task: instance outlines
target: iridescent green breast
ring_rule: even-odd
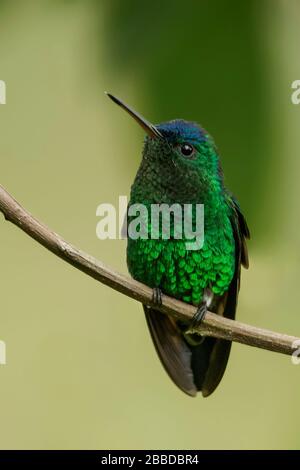
[[[204,289],[208,287],[216,294],[221,295],[227,291],[234,274],[235,258],[235,246],[230,219],[226,216],[222,222],[222,227],[213,226],[205,231],[203,248],[196,251],[186,249],[186,240],[139,239],[135,240],[128,239],[127,260],[129,271],[134,278],[152,287],[159,287],[164,293],[190,303],[197,305],[201,302]]]

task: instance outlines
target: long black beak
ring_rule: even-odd
[[[152,124],[149,122],[138,113],[123,102],[118,98],[107,92],[105,92],[109,98],[127,112],[129,115],[133,117],[135,121],[139,124],[150,137],[155,138],[163,139],[163,137],[159,130]]]

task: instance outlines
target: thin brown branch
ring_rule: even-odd
[[[152,290],[146,286],[105,266],[98,260],[71,245],[32,216],[0,185],[0,210],[6,219],[18,227],[43,246],[62,259],[100,282],[123,294],[147,305],[151,305],[152,295]],[[226,339],[244,344],[290,355],[297,349],[294,342],[298,341],[299,346],[300,338],[277,333],[221,317],[209,311],[197,331],[203,335]],[[192,306],[164,295],[162,305],[158,309],[164,313],[182,320],[191,320],[196,310]]]

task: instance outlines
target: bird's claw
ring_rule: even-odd
[[[161,306],[162,304],[162,292],[160,288],[153,288],[152,297],[152,303],[156,306]]]
[[[193,333],[200,325],[205,317],[205,316],[207,312],[207,304],[206,302],[202,302],[198,307],[197,310],[192,319],[188,329],[186,333]]]

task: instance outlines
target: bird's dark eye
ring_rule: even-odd
[[[191,144],[187,143],[182,143],[179,148],[182,155],[186,157],[190,157],[194,152],[194,148]]]

